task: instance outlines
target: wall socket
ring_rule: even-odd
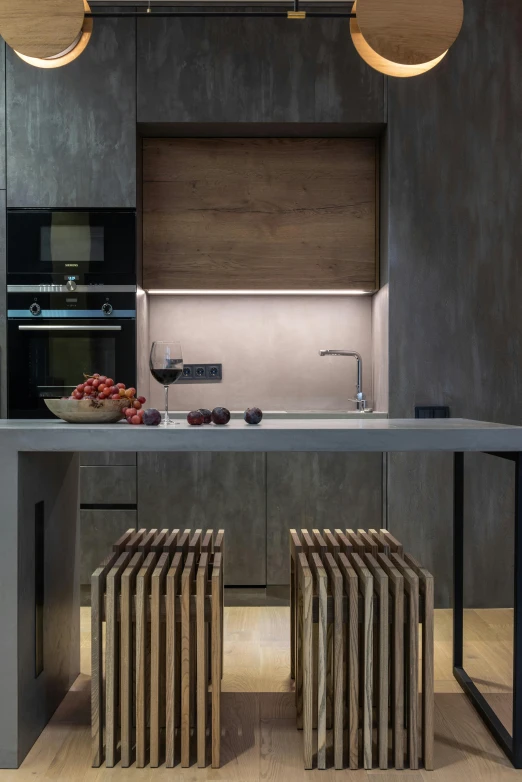
[[[203,382],[221,382],[222,378],[222,363],[216,363],[205,364],[201,363],[196,363],[194,364],[184,364],[184,367],[182,375],[178,382],[190,383]]]

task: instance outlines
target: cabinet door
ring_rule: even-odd
[[[384,77],[367,66],[357,53],[351,41],[346,19],[316,19],[304,22],[295,22],[284,19],[233,18],[142,19],[138,21],[138,121],[145,123],[385,123],[385,98]]]
[[[136,501],[136,466],[81,466],[80,471],[80,501],[82,505],[99,506],[122,505],[134,505]]]
[[[289,555],[288,532],[289,528],[328,529],[382,527],[382,455],[378,453],[271,453],[267,454],[267,584],[272,585],[289,584]]]
[[[266,508],[265,455],[258,453],[142,453],[138,454],[138,518],[140,527],[226,529],[225,585],[230,586],[264,586],[266,582]]]
[[[92,38],[85,52],[70,65],[55,69],[40,69],[25,63],[7,46],[7,161],[8,207],[74,207],[119,208],[136,206],[136,157],[135,20],[129,18],[115,19],[95,19]]]

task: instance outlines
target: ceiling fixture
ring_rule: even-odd
[[[353,43],[360,56],[374,69],[388,76],[407,77],[419,75],[431,69],[441,61],[459,34],[463,20],[463,0],[392,0],[357,0],[352,7],[356,17],[350,19],[350,30]]]
[[[93,22],[87,0],[10,0],[0,0],[0,33],[8,44],[21,59],[34,66],[42,68],[57,68],[68,64],[74,60],[85,50],[92,34]]]

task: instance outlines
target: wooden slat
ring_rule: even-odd
[[[196,555],[196,560],[199,556],[201,551],[202,535],[202,529],[196,529],[193,534],[189,541],[189,553],[192,552]]]
[[[302,690],[302,721],[303,731],[304,765],[305,769],[311,769],[313,764],[313,664],[312,628],[313,620],[313,577],[305,553],[299,553],[297,563],[299,587],[299,624],[302,641],[300,656],[298,660],[297,672],[298,678],[296,683]]]
[[[339,542],[342,553],[344,553],[346,557],[353,552],[353,547],[349,540],[346,536],[341,529],[335,529],[334,532],[336,538]]]
[[[164,544],[163,550],[173,555],[175,551],[180,531],[177,529],[173,529],[168,536]]]
[[[317,726],[317,739],[318,743],[317,756],[317,769],[326,769],[326,740],[327,732],[326,696],[327,656],[327,575],[322,563],[319,553],[313,552],[310,562],[312,571],[314,575],[319,603],[318,638],[318,683],[317,706],[318,713]]]
[[[376,544],[378,547],[378,552],[383,554],[387,557],[390,553],[390,548],[389,541],[378,531],[374,529],[369,529],[368,534]]]
[[[357,573],[351,565],[346,555],[342,553],[339,557],[339,567],[343,576],[346,594],[348,598],[347,654],[346,676],[348,684],[347,690],[348,708],[348,760],[350,769],[357,769],[359,765],[359,636],[359,625],[358,616],[359,598],[358,589],[359,585]]]
[[[142,552],[146,556],[150,552],[152,544],[157,534],[158,530],[156,529],[151,529],[144,535],[140,542],[138,546],[138,550]]]
[[[150,765],[153,769],[160,765],[160,730],[162,723],[162,708],[161,688],[164,681],[163,677],[165,653],[165,622],[161,622],[161,607],[166,588],[166,578],[169,565],[169,552],[162,552],[159,557],[151,578],[151,649],[150,672]],[[164,530],[159,537],[164,539],[153,544],[152,549],[157,545],[156,552],[161,552],[163,546],[167,536],[168,530]]]
[[[363,746],[363,760],[364,768],[368,770],[372,768],[372,716],[373,694],[373,577],[361,558],[358,554],[352,554],[349,559],[359,579],[359,589],[363,597],[364,612],[362,638],[362,647],[359,658],[362,664],[361,677],[363,705],[363,724],[362,728]]]
[[[194,552],[190,552],[187,556],[182,576],[182,592],[181,615],[182,620],[181,635],[181,766],[185,768],[189,767],[190,763],[191,694],[192,674],[194,664],[192,657],[191,640],[190,601],[192,585],[196,565]]]
[[[343,769],[343,729],[344,707],[343,699],[344,689],[343,644],[343,577],[338,567],[333,554],[328,552],[325,557],[324,565],[328,575],[330,590],[333,596],[334,602],[333,643],[332,665],[333,677],[333,732],[334,754],[334,768]]]
[[[147,610],[150,599],[150,581],[156,562],[157,557],[156,553],[150,552],[146,556],[137,576],[136,583],[136,765],[139,769],[146,765],[147,735],[147,709],[148,637],[150,628],[147,619]],[[147,545],[152,545],[153,535],[147,542]],[[142,552],[143,542],[139,545],[138,550]]]
[[[135,553],[137,547],[147,532],[146,528],[142,528],[133,533],[128,539],[125,546],[125,550],[129,553]]]
[[[102,626],[104,611],[104,602],[106,579],[107,574],[119,557],[121,550],[119,549],[112,552],[94,572],[91,577],[91,762],[93,767],[100,767],[104,756],[103,747],[103,722],[104,708],[103,685],[103,652],[102,641],[103,637]],[[132,529],[125,534],[132,534]],[[121,545],[126,545],[124,541]]]
[[[169,534],[169,529],[163,529],[156,535],[152,542],[151,547],[151,551],[158,553],[162,550],[167,538]]]
[[[387,556],[380,553],[378,557],[378,562],[388,576],[389,580],[390,592],[392,596],[392,622],[391,665],[390,669],[391,689],[390,701],[391,707],[393,755],[395,768],[401,770],[404,766],[404,579],[402,575]]]
[[[321,560],[324,564],[324,558],[328,550],[328,546],[321,533],[318,529],[312,529],[312,538],[315,544],[315,549],[319,554]]]
[[[357,534],[364,544],[366,552],[371,554],[374,557],[376,557],[378,552],[378,545],[366,531],[362,529],[358,529]]]
[[[201,552],[203,553],[205,552],[212,553],[213,543],[213,529],[207,529],[202,541],[201,546]]]
[[[295,680],[296,645],[298,636],[296,632],[297,610],[297,589],[296,558],[302,550],[301,541],[295,529],[290,529],[289,533],[290,543],[290,639],[291,665],[290,677]]]
[[[121,731],[121,767],[128,768],[132,762],[133,736],[133,706],[134,698],[133,677],[135,661],[135,649],[133,639],[133,613],[137,574],[143,563],[143,555],[140,551],[131,556],[133,557],[122,575],[121,584],[120,623],[120,709]]]
[[[396,553],[402,557],[404,553],[403,546],[389,531],[385,529],[381,529],[380,531],[383,536],[389,544],[391,553]]]
[[[132,537],[135,533],[134,528],[129,529],[114,543],[112,548],[113,552],[118,553],[118,554],[123,552],[127,543]]]
[[[222,595],[221,610],[221,675],[223,678],[224,652],[224,594],[225,572],[225,564],[226,560],[225,549],[225,532],[223,529],[219,529],[214,542],[214,552],[222,554],[220,567],[221,569]]]
[[[378,712],[378,745],[379,767],[385,770],[388,766],[388,701],[389,687],[388,680],[389,648],[389,605],[388,578],[385,572],[378,564],[375,558],[370,554],[366,554],[364,561],[373,576],[375,593],[378,597],[378,606],[379,612],[377,625],[378,629],[378,677],[376,682],[378,694],[377,708]]]
[[[316,546],[315,541],[310,534],[307,529],[301,529],[301,536],[303,551],[308,558],[310,557],[312,553],[316,550]]]
[[[221,687],[222,665],[222,617],[223,583],[222,554],[219,552],[215,554],[212,571],[212,607],[211,630],[211,647],[212,715],[211,735],[212,753],[212,768],[220,768],[221,716]]]
[[[409,565],[419,578],[420,590],[424,598],[424,615],[422,625],[422,726],[423,760],[426,770],[433,770],[434,764],[434,579],[430,572],[424,568],[411,555],[406,554],[403,559]]]
[[[407,618],[407,642],[405,646],[405,652],[407,675],[407,684],[405,690],[407,705],[407,719],[409,767],[414,770],[419,768],[418,721],[418,635],[419,613],[419,578],[414,572],[398,554],[391,554],[390,559],[394,565],[403,575],[408,607]]]
[[[353,549],[353,553],[355,553],[362,557],[363,557],[366,551],[366,548],[364,543],[358,535],[351,529],[346,529],[346,536],[350,542]]]
[[[178,538],[176,546],[176,551],[181,551],[183,555],[183,562],[184,562],[188,552],[188,547],[191,535],[191,530],[186,528]]]
[[[181,633],[181,625],[176,622],[177,602],[176,598],[180,591],[183,555],[183,551],[179,551],[174,554],[171,566],[167,574],[166,597],[166,765],[168,769],[174,767],[176,760],[176,720],[181,691],[180,682],[180,667],[179,641]]]
[[[336,563],[341,550],[340,542],[332,532],[328,529],[323,529],[323,537],[326,543],[328,548],[328,552],[333,556]]]
[[[206,768],[206,729],[208,686],[207,640],[205,620],[205,602],[206,588],[209,571],[209,552],[203,552],[200,558],[197,571],[196,585],[197,589],[196,615],[196,625],[197,629],[196,640],[197,670],[197,764],[199,768]]]
[[[105,745],[106,767],[113,768],[117,760],[116,752],[118,741],[118,725],[119,721],[118,706],[119,680],[119,629],[118,616],[121,576],[131,558],[131,553],[123,552],[119,557],[107,575],[106,591],[107,595],[106,604],[106,692],[105,715]]]

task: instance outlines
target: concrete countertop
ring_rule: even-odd
[[[265,419],[259,426],[250,426],[240,420],[233,420],[226,426],[211,426],[191,427],[185,421],[170,427],[130,426],[125,422],[109,425],[70,424],[57,420],[0,420],[0,447],[2,451],[105,451],[244,451],[249,452],[298,451],[353,451],[368,452],[405,451],[522,451],[522,427],[461,419],[381,419],[365,417],[356,419]]]

